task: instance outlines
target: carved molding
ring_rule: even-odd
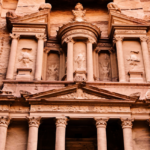
[[[123,118],[121,119],[122,123],[122,128],[132,128],[133,124],[132,123],[134,120],[131,118],[124,118],[126,119]]]
[[[44,34],[36,34],[36,38],[39,40],[41,40],[46,41],[47,39],[46,40],[46,35]]]
[[[96,123],[96,127],[99,128],[106,128],[107,124],[108,118],[95,118]]]
[[[121,13],[121,10],[118,6],[118,5],[113,2],[109,2],[111,3],[108,3],[107,7],[109,11],[111,10],[116,11],[120,13]]]
[[[117,30],[116,29],[115,34],[146,34],[146,31],[144,30]]]
[[[0,111],[9,111],[10,106],[8,105],[0,105]]]
[[[66,127],[67,123],[67,119],[68,120],[66,117],[62,117],[60,118],[56,118],[56,127]]]
[[[28,123],[29,123],[29,127],[39,127],[40,123],[41,117],[27,117]]]
[[[41,33],[45,32],[45,29],[35,28],[13,28],[13,31],[18,32],[43,32]]]
[[[140,41],[143,42],[147,42],[149,38],[148,36],[142,36],[141,38],[140,36]]]
[[[13,39],[19,39],[20,38],[20,34],[18,34],[13,33],[9,35],[11,36],[10,37]]]
[[[0,126],[7,127],[8,127],[8,126],[10,122],[10,117],[8,117],[0,116]]]

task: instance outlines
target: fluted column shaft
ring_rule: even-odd
[[[16,34],[10,34],[10,35],[12,39],[11,48],[9,57],[9,61],[7,71],[6,79],[13,79],[15,65],[16,57],[18,42],[18,38],[19,40],[20,35]]]
[[[132,135],[132,121],[134,120],[130,119],[126,118],[128,119],[121,119],[122,121],[123,134],[124,142],[124,150],[133,150],[133,143],[132,140],[133,142]]]
[[[117,55],[118,65],[119,77],[119,81],[122,82],[126,82],[126,76],[125,72],[124,57],[123,53],[122,42],[123,38],[121,37],[115,37],[115,39],[117,50]]]
[[[87,44],[87,81],[91,81],[92,83],[93,79],[93,59],[92,55],[93,47],[93,43],[92,45],[93,41],[90,39],[88,39]]]
[[[96,70],[97,78],[99,78],[99,51],[97,49],[96,54],[96,62],[97,62],[96,66]]]
[[[7,133],[7,129],[10,122],[10,118],[8,117],[6,117],[0,116],[0,150],[5,150],[6,141]]]
[[[65,150],[65,135],[67,122],[67,118],[56,118],[56,137],[55,150]]]
[[[73,46],[74,42],[72,38],[71,37],[66,39],[67,47],[67,81],[73,81]]]
[[[95,118],[96,122],[97,132],[97,144],[98,148],[96,149],[101,150],[107,150],[107,144],[106,131],[106,127],[108,119],[109,118]]]
[[[141,44],[143,56],[144,65],[146,74],[146,78],[147,82],[150,82],[150,66],[149,68],[150,64],[149,57],[148,47],[147,43],[148,37],[140,37]]]
[[[38,129],[40,124],[40,120],[41,118],[40,117],[36,118],[34,117],[30,117],[32,118],[28,118],[29,128],[28,141],[27,150],[37,150],[38,138]]]
[[[37,52],[36,59],[36,65],[35,76],[35,80],[41,80],[42,74],[42,70],[43,60],[43,56],[44,42],[46,39],[46,35],[41,34],[37,34],[39,35],[36,35],[36,37],[38,40]]]

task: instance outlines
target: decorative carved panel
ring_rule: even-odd
[[[59,79],[59,70],[60,66],[59,68],[60,64],[60,61],[59,54],[55,52],[52,52],[48,55],[47,60],[47,66],[46,75],[46,79],[49,81],[58,81]]]

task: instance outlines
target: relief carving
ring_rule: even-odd
[[[0,105],[0,111],[8,111],[10,106],[8,105]]]
[[[77,70],[85,70],[85,67],[83,66],[85,61],[85,59],[83,55],[81,54],[79,54],[76,59],[75,61],[77,64]]]
[[[83,10],[83,7],[81,3],[77,3],[76,7],[75,5],[75,10],[72,10],[74,17],[74,21],[76,21],[80,22],[85,21],[84,17],[86,13],[86,10]]]
[[[89,112],[102,113],[115,112],[113,113],[124,112],[130,112],[130,107],[125,107],[117,106],[119,107],[105,106],[90,106],[74,105],[31,105],[31,111],[35,112],[36,111],[40,111],[38,112],[42,111],[57,112],[57,111],[60,112]]]
[[[122,123],[122,128],[132,128],[133,124],[132,123],[134,120],[131,118],[123,118],[121,119]]]
[[[29,67],[30,62],[33,62],[33,60],[31,56],[28,52],[24,51],[26,52],[22,52],[22,53],[19,59],[18,58],[19,62],[21,62],[26,66],[24,67]]]
[[[56,126],[59,127],[65,127],[67,125],[67,121],[68,119],[64,117],[60,118],[56,118]]]
[[[49,66],[48,71],[47,72],[49,77],[48,78],[49,81],[57,81],[59,77],[58,70],[58,66],[54,64],[54,65]]]
[[[105,53],[101,53],[100,56],[99,62],[100,72],[100,80],[105,81],[110,81],[111,79],[111,72],[110,59],[109,54]]]
[[[39,127],[40,123],[41,117],[27,117],[28,123],[29,123],[29,127]]]
[[[9,117],[1,116],[0,117],[0,126],[8,127],[8,126],[10,122],[10,118]]]
[[[127,61],[129,61],[129,65],[131,66],[131,70],[134,70],[135,68],[138,64],[139,61],[140,63],[140,59],[138,57],[139,51],[132,51],[130,52],[131,54],[129,58],[127,58]]]
[[[47,3],[43,3],[45,4],[41,4],[39,8],[39,12],[41,10],[50,9],[50,11],[52,7],[51,4]]]
[[[93,95],[85,93],[80,89],[78,89],[76,93],[73,93],[60,96],[57,96],[57,98],[61,98],[70,99],[105,99],[94,95]]]

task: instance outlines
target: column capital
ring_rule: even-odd
[[[69,37],[67,37],[64,41],[64,42],[69,43],[75,43],[75,42],[71,36]]]
[[[122,41],[123,41],[124,37],[120,36],[116,36],[115,35],[114,40],[113,42]]]
[[[35,35],[38,40],[41,40],[46,41],[47,39],[46,40],[46,35],[44,34],[37,34]]]
[[[19,39],[20,38],[20,34],[10,33],[10,37],[13,39]]]
[[[29,127],[37,127],[38,128],[40,124],[41,117],[27,117],[28,123],[29,123]]]
[[[96,127],[99,128],[106,128],[107,124],[107,122],[109,118],[94,118],[96,122]]]
[[[87,43],[92,43],[92,45],[95,41],[91,38],[88,38]]]
[[[150,38],[147,36],[141,36],[140,39],[141,42],[148,42],[146,41]]]
[[[68,120],[66,117],[62,117],[60,118],[56,118],[56,126],[59,127],[66,127],[67,123],[67,119]]]
[[[121,118],[122,124],[122,128],[132,128],[133,124],[131,123],[135,120],[131,118]]]
[[[0,116],[0,127],[8,127],[8,126],[10,122],[10,117],[2,116]]]

